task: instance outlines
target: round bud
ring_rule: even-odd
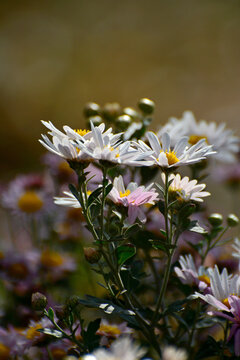
[[[79,297],[76,295],[72,295],[74,296],[71,296],[67,299],[66,304],[66,305],[69,309],[73,309],[76,308],[77,305],[79,305]]]
[[[229,227],[233,227],[238,225],[239,223],[239,218],[234,214],[229,214],[227,218],[227,223]]]
[[[85,117],[89,117],[94,116],[99,114],[101,110],[99,105],[96,103],[92,102],[88,102],[84,107],[84,108],[83,112]]]
[[[43,311],[45,308],[47,304],[47,300],[46,296],[38,292],[34,293],[33,293],[31,298],[32,308],[37,311]]]
[[[104,106],[103,111],[103,115],[107,121],[108,120],[111,121],[121,114],[121,108],[120,104],[115,102],[116,103],[106,103]]]
[[[56,315],[59,320],[64,320],[64,319],[66,316],[66,310],[64,306],[60,305],[59,306],[55,306],[54,308]]]
[[[155,105],[154,101],[151,100],[147,98],[143,98],[139,100],[138,105],[139,108],[143,113],[148,114],[152,114],[155,109]]]
[[[223,221],[223,218],[221,214],[217,213],[212,213],[214,214],[211,214],[208,218],[209,221],[212,226],[216,227],[221,225]]]
[[[123,113],[133,118],[138,118],[139,116],[138,112],[133,108],[129,107],[127,107],[123,109]]]
[[[101,257],[101,253],[96,249],[91,247],[85,247],[84,250],[84,255],[86,260],[91,264],[93,264],[98,263]]]
[[[92,122],[94,126],[96,126],[100,125],[103,121],[102,117],[98,115],[94,115],[96,116],[92,116],[88,118],[90,124],[90,120]]]
[[[131,118],[130,116],[125,114],[126,115],[123,115],[119,116],[116,120],[117,125],[123,130],[126,130],[129,126],[131,122]]]

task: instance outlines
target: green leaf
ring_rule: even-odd
[[[138,232],[141,228],[139,224],[136,223],[132,225],[127,228],[124,233],[124,237],[127,238],[131,237],[131,236],[136,234],[136,232]]]
[[[135,255],[136,253],[136,248],[133,246],[125,245],[121,245],[123,246],[119,246],[116,250],[117,257],[118,261],[118,265],[121,266],[129,259]]]
[[[79,193],[75,186],[73,184],[69,184],[69,189],[71,192],[75,197],[78,201],[80,200]]]
[[[96,333],[99,328],[101,320],[100,318],[90,322],[88,326],[86,331],[82,329],[81,336],[82,334],[84,344],[88,349],[90,352],[94,350],[95,348],[99,347],[100,340],[100,336],[96,334]]]
[[[108,194],[109,194],[113,187],[113,185],[111,182],[105,189],[105,196],[106,198]]]
[[[156,183],[155,184],[158,189],[159,189],[162,194],[164,194],[164,189],[163,188],[160,184]]]
[[[54,310],[50,307],[49,306],[48,312],[48,316],[51,321],[54,321],[54,315],[55,317]]]
[[[165,213],[165,202],[162,200],[161,200],[157,203],[159,211],[164,215]]]
[[[88,202],[87,206],[89,207],[99,196],[102,192],[102,187],[100,187],[98,188],[92,192],[88,198]]]

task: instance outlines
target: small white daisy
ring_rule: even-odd
[[[137,165],[141,166],[142,164],[141,160],[142,160],[147,156],[132,146],[130,141],[123,142],[122,143],[120,139],[123,133],[119,133],[114,135],[107,133],[109,132],[102,133],[99,128],[95,127],[91,121],[92,141],[88,142],[77,141],[75,146],[81,150],[81,153],[85,154],[85,156],[92,160],[104,161],[115,164]],[[146,154],[148,155],[153,152],[151,150]]]
[[[131,339],[127,337],[122,337],[124,338],[119,338],[118,340],[114,341],[109,349],[100,348],[94,351],[91,355],[87,355],[83,357],[83,360],[136,360],[140,359],[147,352],[131,341]]]
[[[194,262],[193,257],[189,254],[190,255],[180,256],[179,260],[180,268],[178,267],[174,267],[174,270],[176,274],[179,278],[183,284],[193,285],[197,285],[201,291],[205,289],[209,286],[210,286],[210,274],[208,269],[206,269],[202,266],[201,266],[197,268]]]
[[[183,165],[190,165],[194,163],[198,162],[204,159],[208,156],[214,153],[211,146],[207,145],[204,139],[199,140],[195,145],[189,147],[188,141],[188,137],[181,137],[177,142],[173,149],[171,147],[171,139],[168,133],[164,133],[159,140],[157,136],[152,132],[147,132],[146,136],[149,142],[150,146],[146,145],[142,140],[139,140],[138,143],[135,143],[139,150],[146,153],[152,150],[153,154],[149,156],[146,156],[146,160],[152,160],[152,165],[157,165],[163,168],[168,168],[177,167]]]
[[[176,195],[179,200],[186,201],[190,201],[190,200],[198,202],[203,202],[202,198],[210,195],[210,193],[205,191],[201,191],[207,186],[204,184],[198,184],[197,180],[191,180],[191,182],[187,176],[182,178],[182,180],[180,174],[171,174],[169,177],[169,181],[173,180],[172,181],[169,187],[169,193],[173,195],[173,194],[177,194]],[[165,179],[166,177],[164,173],[162,173],[162,179],[165,185]]]
[[[160,129],[157,136],[161,137],[163,133],[168,132],[171,138],[171,146],[173,146],[178,142],[181,137],[186,136],[188,137],[188,142],[192,145],[197,143],[201,139],[205,139],[207,144],[212,145],[216,153],[214,156],[217,160],[224,162],[232,162],[236,161],[236,155],[240,149],[240,140],[238,137],[234,136],[232,131],[226,128],[226,124],[222,123],[218,124],[214,122],[207,122],[203,120],[197,121],[191,111],[184,111],[182,118],[178,119],[174,117],[170,118],[167,124]]]
[[[165,360],[187,360],[188,357],[186,351],[182,349],[178,349],[173,346],[168,346],[166,347],[165,347],[162,353],[162,359]]]

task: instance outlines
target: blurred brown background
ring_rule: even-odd
[[[37,141],[41,132],[46,132],[39,120],[50,120],[58,126],[68,124],[77,127],[83,126],[82,108],[86,102],[92,100],[102,104],[113,101],[118,101],[124,106],[134,106],[140,97],[151,97],[157,105],[154,127],[164,122],[172,115],[180,116],[183,111],[189,109],[193,110],[196,116],[208,120],[224,121],[237,130],[240,111],[239,97],[240,93],[240,0],[234,0],[144,0],[100,0],[91,0],[7,1],[1,0],[0,5],[0,84],[1,142],[0,142],[2,178],[9,178],[21,171],[36,170],[40,166],[39,155],[45,151]]]

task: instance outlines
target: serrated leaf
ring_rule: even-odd
[[[125,262],[136,254],[136,248],[132,246],[124,245],[120,246],[116,249],[116,251],[118,261],[118,265],[121,267]]]

